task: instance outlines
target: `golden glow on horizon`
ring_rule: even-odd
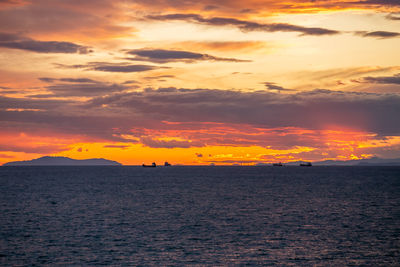
[[[87,143],[78,142],[73,139],[64,139],[33,136],[22,133],[17,136],[2,136],[11,142],[19,143],[15,140],[24,140],[24,149],[30,148],[32,152],[25,153],[5,152],[0,153],[0,164],[10,161],[31,159],[40,155],[65,156],[76,159],[103,158],[115,160],[125,165],[140,165],[144,163],[155,162],[162,165],[165,160],[173,164],[190,165],[206,165],[210,164],[225,165],[239,164],[252,165],[259,163],[288,162],[299,161],[344,160],[369,158],[374,155],[364,152],[374,148],[388,148],[392,146],[400,146],[400,137],[396,136],[381,140],[368,133],[331,131],[323,131],[325,140],[322,148],[314,147],[296,147],[285,149],[275,149],[258,146],[213,146],[178,148],[157,148],[147,147],[140,144],[91,142]],[[40,153],[33,153],[34,149],[41,150],[62,150],[55,153],[48,152]],[[173,140],[173,138],[164,136],[163,140]]]

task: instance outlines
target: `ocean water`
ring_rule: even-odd
[[[181,167],[177,166],[154,168],[119,166],[111,167],[0,167],[0,266],[96,266],[100,265],[113,266],[234,266],[400,266],[400,167]]]

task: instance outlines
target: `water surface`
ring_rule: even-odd
[[[113,266],[160,265],[236,265],[324,266],[400,266],[400,167],[392,167],[171,167],[149,168],[122,166],[103,167],[0,167],[0,266],[43,266],[66,265],[90,266],[101,265]]]

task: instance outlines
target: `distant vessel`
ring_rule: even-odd
[[[273,166],[282,166],[284,165],[280,162],[278,163],[273,163]]]
[[[311,167],[312,165],[312,163],[311,162],[308,162],[304,163],[300,163],[300,166],[304,166]]]
[[[150,165],[148,165],[142,164],[142,167],[151,167],[155,168],[156,167],[156,163],[154,162]]]
[[[171,164],[167,162],[166,163],[165,161],[164,166],[171,166]]]

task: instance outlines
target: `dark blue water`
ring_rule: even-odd
[[[115,167],[0,167],[0,266],[49,266],[60,265],[90,266],[105,265],[110,266],[163,265],[213,265],[346,266],[400,266],[400,167],[176,167],[165,168]]]

